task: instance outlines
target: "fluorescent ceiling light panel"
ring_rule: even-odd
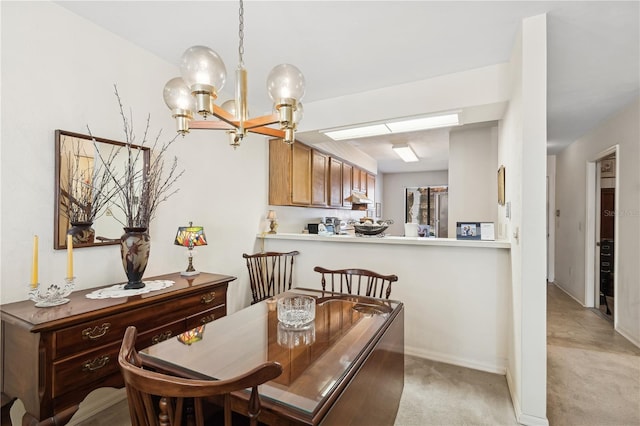
[[[418,157],[413,150],[409,145],[396,145],[391,148],[401,157],[401,159],[406,162],[415,162],[419,161]]]
[[[454,114],[450,114],[437,116],[425,117],[401,121],[385,123],[392,133],[398,133],[443,127],[458,125],[459,124],[457,112]]]
[[[451,113],[442,115],[416,118],[406,120],[375,124],[338,130],[324,131],[321,132],[334,140],[354,139],[363,137],[376,136],[394,133],[399,133],[422,130],[444,127],[459,125],[458,113]]]
[[[324,132],[326,135],[334,140],[340,140],[356,138],[386,134],[390,134],[390,130],[383,124],[375,124],[377,125],[372,125],[339,130]]]

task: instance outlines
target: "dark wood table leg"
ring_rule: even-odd
[[[73,416],[79,409],[79,405],[75,405],[60,412],[53,415],[53,416],[40,421],[28,413],[25,413],[22,419],[22,426],[61,426],[67,424]]]

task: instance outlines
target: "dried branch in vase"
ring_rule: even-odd
[[[114,87],[125,134],[125,146],[114,148],[117,155],[120,150],[125,149],[124,159],[119,170],[114,161],[109,162],[109,157],[104,158],[96,145],[96,153],[105,166],[110,180],[115,187],[117,193],[113,199],[113,206],[124,214],[125,221],[118,220],[117,215],[113,215],[125,228],[148,228],[151,221],[155,216],[158,205],[166,200],[179,189],[171,189],[185,171],[177,171],[177,157],[173,158],[169,166],[165,167],[165,156],[169,147],[177,139],[177,134],[171,139],[164,143],[160,141],[162,130],[154,137],[151,146],[151,156],[148,168],[144,167],[145,148],[148,144],[150,139],[150,115],[147,116],[145,128],[140,143],[136,139],[133,123],[132,112],[127,117],[116,85]]]
[[[61,150],[65,153],[66,174],[65,178],[61,179],[61,213],[72,223],[92,223],[104,213],[105,209],[116,193],[116,188],[110,184],[110,175],[107,170],[114,160],[113,152],[106,156],[105,161],[95,162],[92,154],[86,152],[81,141],[77,139],[64,137]]]

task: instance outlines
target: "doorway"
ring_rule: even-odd
[[[604,317],[616,324],[616,302],[615,298],[617,285],[617,272],[616,251],[618,230],[618,221],[616,215],[618,200],[617,145],[597,155],[593,162],[588,163],[587,208],[588,215],[587,242],[587,266],[586,284],[587,306],[593,307]]]

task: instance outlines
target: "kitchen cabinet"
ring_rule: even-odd
[[[352,190],[365,192],[369,198],[373,199],[375,186],[375,176],[360,168],[340,159],[296,141],[293,145],[284,144],[281,139],[270,139],[269,144],[269,204],[277,206],[290,206],[336,208],[352,208],[352,203],[344,200],[351,196]]]
[[[366,197],[375,202],[375,176],[367,173],[366,176]],[[369,208],[373,209],[375,205],[370,205]]]
[[[342,168],[342,205],[345,207],[351,207],[351,202],[345,200],[351,196],[351,192],[353,188],[353,178],[352,174],[353,170],[353,166],[347,163],[343,163]]]
[[[291,145],[283,143],[281,139],[270,139],[269,144],[269,205],[311,205],[311,192],[312,148],[297,142]]]
[[[328,188],[329,186],[328,196],[329,206],[334,207],[343,207],[343,162],[335,158],[331,157],[329,160],[329,181]]]
[[[328,182],[328,173],[329,169],[328,164],[329,157],[327,155],[312,149],[311,152],[312,161],[311,178],[311,185],[312,189],[311,194],[311,204],[314,206],[327,206],[328,190],[327,192]]]

